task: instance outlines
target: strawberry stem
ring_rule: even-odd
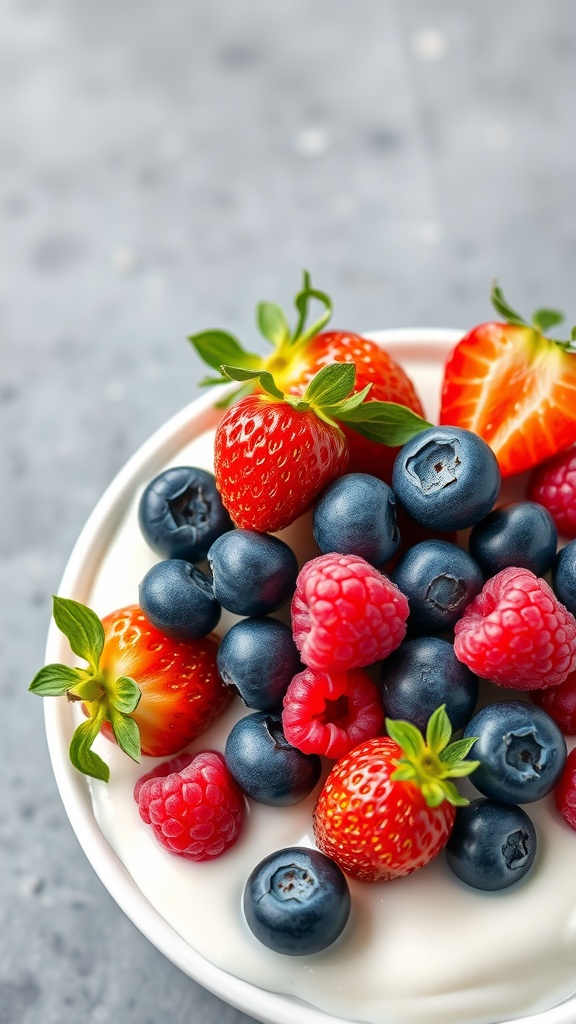
[[[386,719],[387,734],[401,747],[403,755],[395,761],[397,767],[390,779],[397,781],[409,781],[419,787],[426,802],[430,807],[437,807],[446,800],[455,806],[466,806],[470,801],[462,797],[450,779],[467,775],[474,771],[480,762],[465,760],[477,738],[467,738],[450,744],[452,730],[444,703],[433,713],[429,720],[425,738],[416,726],[407,721]]]

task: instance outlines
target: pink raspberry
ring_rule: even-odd
[[[316,753],[335,760],[364,741],[379,735],[383,722],[383,708],[379,689],[364,670],[356,669],[345,672],[330,672],[307,669],[293,677],[284,698],[282,720],[284,734],[289,743],[307,754]]]
[[[568,451],[559,453],[536,469],[531,478],[528,489],[528,497],[546,507],[554,519],[559,533],[568,539],[576,539],[576,447]]]
[[[542,689],[561,684],[576,667],[576,619],[557,599],[547,583],[526,569],[510,567],[501,571],[486,583],[482,591],[471,603],[455,626],[454,650],[457,657],[479,676],[503,686],[525,690]]]
[[[157,840],[170,852],[194,861],[204,861],[220,856],[236,842],[243,822],[245,807],[244,797],[229,772],[223,757],[218,753],[207,751],[196,755],[184,754],[162,764],[139,779],[133,792],[142,820],[151,826]]]
[[[554,790],[554,795],[557,808],[571,827],[576,830],[576,747],[568,755],[562,774]]]
[[[384,658],[400,644],[405,635],[409,609],[407,599],[389,579],[359,556],[329,553],[313,559],[304,565],[298,577],[292,604],[292,624],[294,639],[305,665],[319,670],[330,669],[342,671],[370,665]]]
[[[576,671],[573,671],[565,680],[557,686],[540,691],[536,691],[533,695],[535,701],[556,723],[564,734],[571,736],[576,735]]]

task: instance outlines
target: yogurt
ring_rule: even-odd
[[[244,884],[255,865],[266,855],[284,846],[313,845],[312,812],[317,793],[292,808],[274,808],[251,803],[240,841],[219,860],[196,864],[165,852],[141,820],[132,794],[136,780],[160,761],[145,757],[141,766],[132,762],[114,744],[99,736],[94,747],[110,768],[110,783],[89,780],[94,811],[102,832],[150,904],[194,950],[223,970],[267,990],[282,993],[338,1017],[375,1024],[490,1024],[534,1013],[558,1004],[576,990],[576,837],[554,808],[551,797],[527,807],[537,829],[539,846],[535,865],[524,880],[504,892],[482,893],[469,889],[450,873],[443,855],[409,877],[378,884],[351,881],[352,913],[347,927],[333,947],[311,957],[287,957],[273,953],[256,940],[244,921],[241,905]],[[137,601],[139,580],[157,559],[142,539],[136,518],[140,493],[136,493],[97,569],[88,602],[100,616]],[[247,711],[237,698],[221,719],[188,748],[192,751],[207,749],[222,751],[232,724]],[[209,430],[184,447],[167,465],[196,465],[212,470],[213,434]],[[307,516],[280,534],[295,549],[301,563],[317,554]],[[217,632],[224,633],[236,619],[225,612]],[[468,796],[478,795],[469,781],[465,782]]]

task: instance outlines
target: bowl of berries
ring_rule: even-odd
[[[260,303],[257,322],[273,349],[267,358],[247,351],[224,331],[203,331],[190,339],[213,372],[210,391],[170,420],[129,461],[93,511],[70,558],[54,607],[45,663],[30,688],[45,699],[46,730],[55,775],[72,827],[104,885],[149,940],[184,972],[243,1011],[269,1024],[368,1022],[372,1024],[491,1024],[498,1021],[567,1024],[575,1019],[576,821],[576,501],[576,424],[570,402],[576,392],[576,359],[571,346],[548,337],[559,315],[540,309],[528,325],[494,292],[498,317],[467,332],[440,330],[383,331],[364,336],[326,329],[332,303],[304,277],[293,330],[278,306]]]

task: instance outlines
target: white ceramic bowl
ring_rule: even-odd
[[[166,957],[192,978],[235,1007],[267,1024],[344,1024],[342,1020],[286,996],[263,990],[215,967],[189,945],[148,901],[111,848],[97,824],[86,780],[72,768],[68,756],[68,747],[74,726],[72,706],[60,697],[45,700],[45,723],[51,759],[58,787],[71,824],[86,855],[102,882],[130,919]],[[192,403],[170,420],[147,441],[125,465],[102,497],[87,522],[71,555],[59,589],[61,594],[86,602],[100,561],[135,490],[149,480],[193,438],[216,424],[219,414],[213,407],[214,394],[208,393]],[[414,329],[376,332],[367,336],[383,343],[411,374],[425,402],[427,415],[434,420],[438,409],[440,368],[448,352],[461,335],[459,331]],[[515,1024],[573,1024],[576,1020],[576,996],[553,1009],[516,1020]],[[66,641],[52,624],[48,637],[46,662],[66,662],[70,656]]]

